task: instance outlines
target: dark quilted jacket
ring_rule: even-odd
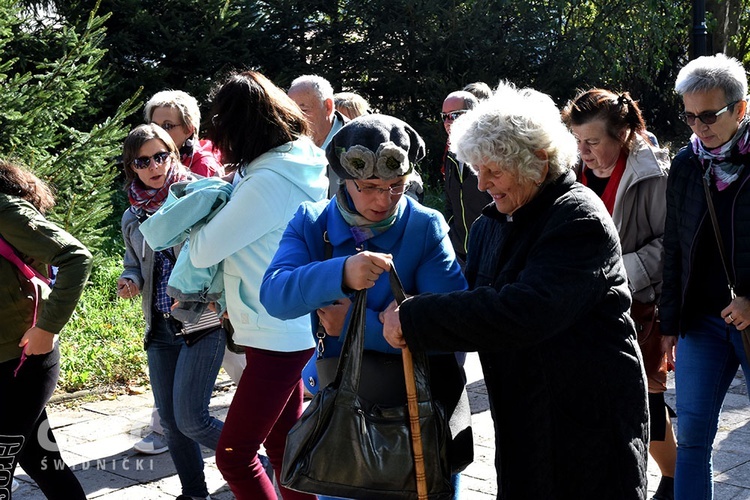
[[[691,320],[690,307],[684,307],[684,300],[690,287],[701,285],[691,281],[691,272],[695,265],[694,259],[696,237],[699,231],[712,231],[702,180],[703,168],[697,157],[690,147],[684,147],[672,161],[667,188],[667,216],[664,240],[665,257],[662,295],[660,303],[661,328],[665,335],[677,335],[685,330]],[[739,190],[733,203],[732,218],[731,246],[726,249],[736,284],[736,294],[742,296],[750,296],[750,168],[746,168],[741,177]],[[750,165],[750,156],[745,156],[734,160]]]

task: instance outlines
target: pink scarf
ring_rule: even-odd
[[[181,163],[172,160],[172,164],[166,175],[166,179],[162,187],[157,189],[148,188],[137,178],[131,182],[128,191],[128,195],[131,206],[131,210],[141,209],[150,214],[155,212],[159,209],[166,199],[171,185],[176,182],[184,181],[187,177],[187,172],[184,168]]]

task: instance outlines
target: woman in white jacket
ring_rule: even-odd
[[[226,311],[233,327],[235,343],[245,347],[247,365],[228,413],[216,453],[217,464],[237,499],[276,499],[276,493],[258,458],[258,449],[263,444],[277,475],[281,470],[286,435],[302,413],[303,390],[300,372],[315,348],[308,317],[285,321],[272,318],[259,302],[259,291],[262,277],[278,247],[283,231],[302,201],[318,201],[325,198],[328,186],[325,169],[327,163],[323,152],[307,137],[308,126],[303,114],[288,96],[257,71],[232,74],[215,92],[212,98],[211,121],[208,136],[222,152],[226,169],[234,172],[234,189],[228,203],[213,219],[191,233],[190,257],[196,267],[207,267],[223,261]],[[280,488],[284,499],[313,499],[313,496]]]

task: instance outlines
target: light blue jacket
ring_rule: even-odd
[[[314,311],[348,295],[342,289],[343,271],[346,258],[357,253],[350,227],[344,220],[336,206],[335,198],[329,202],[306,203],[301,206],[285,231],[279,249],[265,275],[261,289],[261,301],[271,315],[281,318],[290,318],[310,313],[314,329],[308,324],[308,335],[313,338],[312,331],[317,330],[318,317]],[[365,250],[392,254],[396,269],[408,295],[430,292],[439,293],[466,289],[467,284],[461,272],[448,236],[448,226],[441,214],[404,196],[398,206],[397,220],[391,228],[365,242]],[[368,292],[365,349],[391,353],[401,353],[388,345],[382,335],[382,324],[377,316],[395,299],[390,289],[388,277],[384,272]],[[343,345],[343,334],[340,338],[326,336],[324,357],[337,357]],[[325,261],[325,247],[323,235],[326,230],[333,249],[333,257]]]
[[[189,259],[189,238],[191,228],[197,224],[209,222],[226,204],[230,198],[233,189],[231,184],[217,177],[211,177],[189,182],[176,183],[170,186],[168,198],[159,210],[141,224],[140,230],[149,245],[156,251],[161,251],[179,244],[185,241],[185,245],[177,257],[174,268],[169,279],[167,293],[181,304],[172,311],[172,315],[181,322],[197,323],[208,302],[217,302],[221,297],[224,289],[222,267],[221,263],[205,268],[196,268]]]
[[[268,314],[259,299],[260,284],[264,273],[278,247],[283,231],[301,203],[307,201],[317,201],[325,198],[328,186],[325,170],[327,163],[324,153],[307,138],[301,138],[268,151],[247,165],[243,166],[235,177],[234,191],[227,205],[208,222],[194,227],[191,233],[189,255],[195,267],[211,267],[223,261],[223,268],[226,305],[230,320],[235,330],[234,341],[240,345],[275,351],[290,352],[304,350],[314,346],[308,317],[277,319]]]

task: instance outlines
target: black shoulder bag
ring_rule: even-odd
[[[337,497],[378,500],[389,499],[418,499],[408,406],[384,407],[370,403],[358,395],[364,342],[367,290],[356,291],[346,338],[334,381],[316,394],[299,420],[288,434],[280,480],[284,487],[303,492]],[[427,491],[429,500],[446,500],[452,498],[447,446],[450,435],[444,410],[432,400],[429,384],[429,369],[425,352],[413,353]],[[390,276],[392,289],[396,286],[397,279],[393,271]]]
[[[735,283],[729,270],[729,265],[720,231],[718,220],[715,210],[708,180],[704,174],[702,177],[705,194],[709,212],[720,255],[727,280],[731,300],[736,299],[735,287]],[[748,328],[740,331],[746,356],[750,359],[750,329]]]

